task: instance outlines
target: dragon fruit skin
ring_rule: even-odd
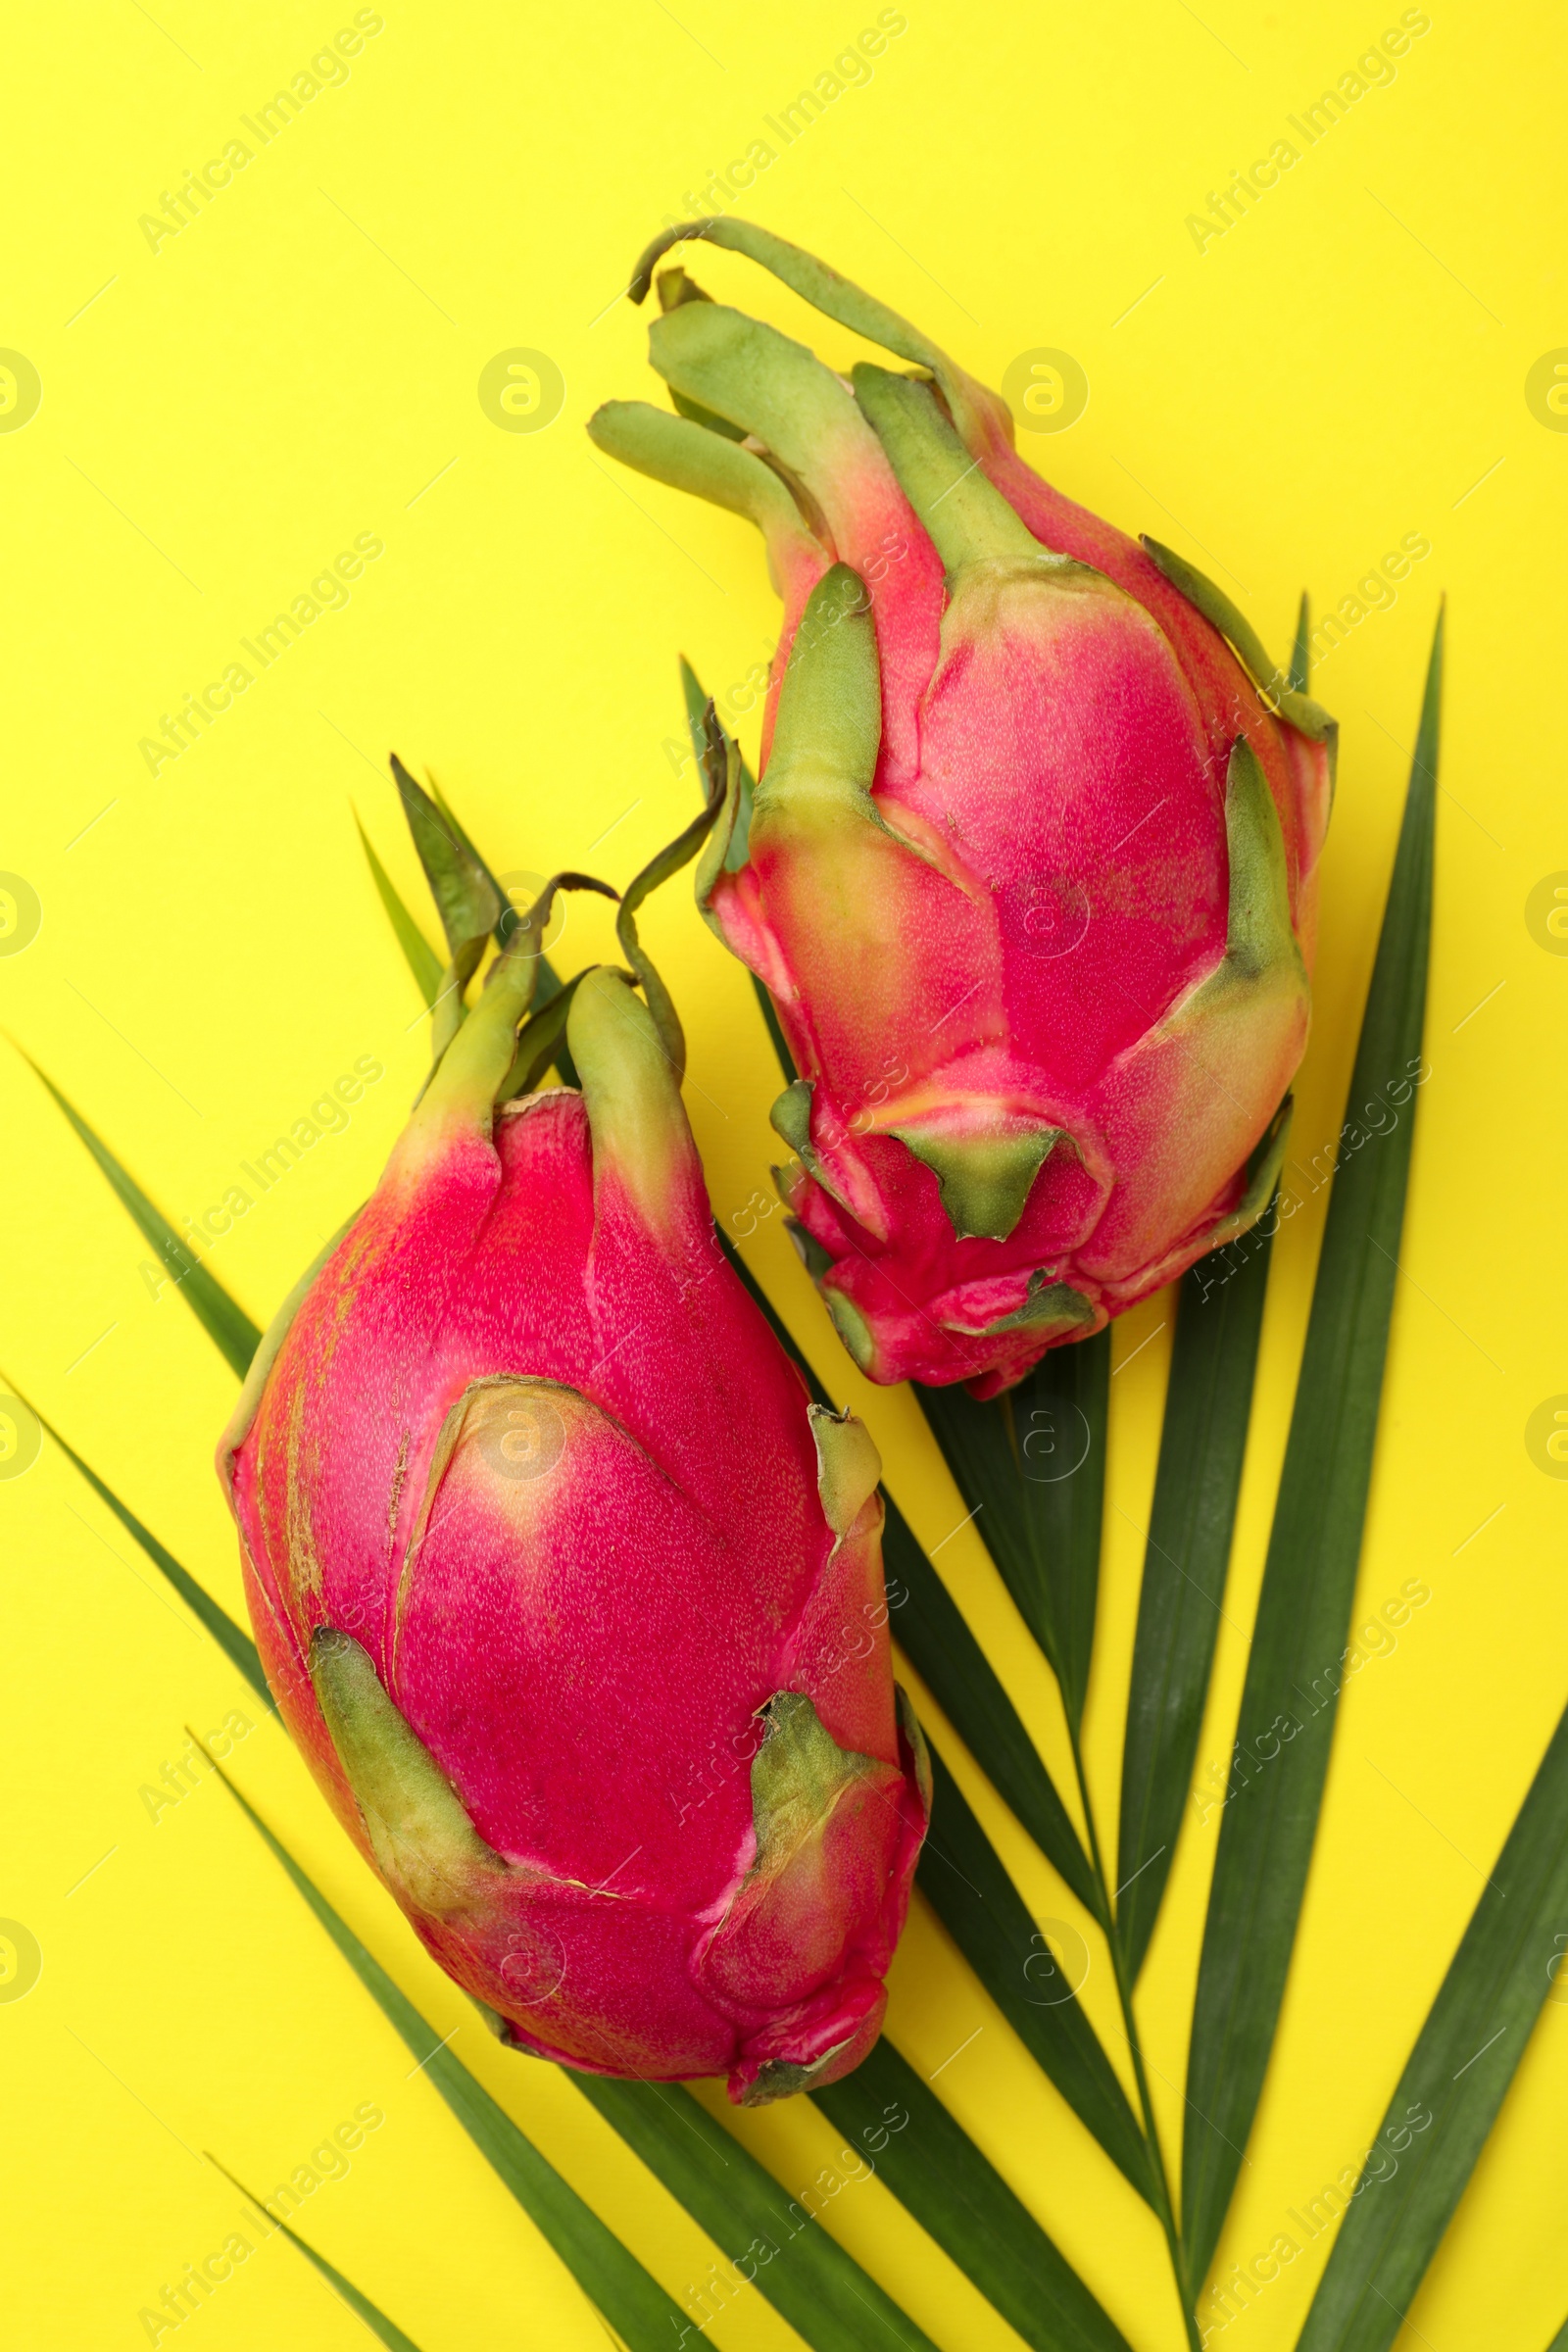
[[[665,2079],[727,2073],[731,2097],[754,2104],[847,2073],[874,2043],[925,1821],[929,1782],[918,1729],[892,1677],[880,1558],[879,1461],[862,1425],[808,1407],[802,1382],[718,1250],[696,1152],[654,1021],[618,976],[599,969],[578,986],[566,1034],[583,1084],[491,1106],[512,1037],[479,1074],[471,1045],[491,989],[457,1035],[371,1200],[270,1333],[218,1458],[240,1531],[246,1591],[261,1653],[284,1717],[335,1811],[443,1969],[492,2010],[515,2045],[591,2071]]]
[[[768,232],[730,220],[689,224],[651,248],[632,286],[641,295],[661,250],[697,234],[760,260],[830,316],[919,366],[918,378],[860,364],[847,382],[799,345],[667,272],[650,344],[680,414],[614,402],[589,427],[612,455],[756,519],[785,605],[754,802],[737,796],[699,874],[699,897],[714,929],[768,988],[800,1076],[772,1113],[796,1159],[780,1178],[804,1254],[846,1344],[871,1378],[1005,1389],[1051,1347],[1086,1337],[1260,1215],[1284,1155],[1291,1081],[1307,1040],[1316,864],[1329,812],[1334,722],[1269,663],[1248,623],[1209,583],[1154,542],[1136,543],[1054,491],[1017,459],[1004,406],[882,305]]]

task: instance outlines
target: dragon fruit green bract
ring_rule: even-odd
[[[1248,621],[1211,583],[1156,542],[1135,543],[1050,488],[1015,456],[1006,409],[892,311],[770,233],[728,218],[677,227],[649,249],[630,289],[641,300],[663,250],[697,236],[757,259],[829,317],[915,365],[915,376],[861,363],[847,381],[783,334],[707,297],[680,269],[664,272],[651,354],[680,413],[612,402],[589,425],[602,449],[750,517],[761,527],[784,611],[754,798],[736,789],[698,876],[705,914],[770,992],[799,1073],[772,1114],[795,1158],[781,1178],[802,1250],[847,1346],[873,1380],[965,1381],[982,1397],[1013,1384],[1048,1348],[1083,1338],[1256,1219],[1269,1200],[1285,1150],[1290,1084],[1306,1043],[1317,861],[1330,807],[1334,721],[1270,663]]]
[[[590,2071],[662,2079],[725,2074],[734,2099],[757,2104],[847,2073],[874,2043],[927,1811],[929,1777],[917,1725],[892,1679],[880,1555],[879,1459],[861,1424],[818,1409],[719,1250],[662,1017],[608,967],[581,977],[566,1031],[581,1086],[501,1101],[538,960],[538,907],[449,1044],[370,1202],[304,1283],[265,1342],[219,1457],[240,1532],[247,1595],[264,1662],[284,1716],[336,1812],[444,1969],[494,2012],[514,2044]]]

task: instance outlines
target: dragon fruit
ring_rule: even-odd
[[[297,1291],[263,1345],[218,1459],[236,1519],[255,1636],[281,1711],[338,1817],[437,1959],[517,2047],[594,2072],[665,2079],[724,2074],[734,2099],[757,2104],[844,2075],[875,2042],[929,1803],[929,1772],[918,1727],[890,1671],[876,1450],[860,1422],[808,1406],[802,1381],[720,1252],[679,1091],[680,1029],[622,914],[622,944],[646,983],[647,1005],[613,968],[594,967],[572,985],[565,1042],[581,1087],[512,1095],[532,1044],[514,1034],[532,994],[554,883],[508,939],[472,1010],[438,1009],[445,1050],[374,1195]]]
[[[851,1354],[875,1381],[965,1382],[982,1397],[1015,1383],[1049,1348],[1085,1338],[1261,1215],[1284,1160],[1291,1081],[1307,1042],[1316,866],[1330,808],[1335,722],[1269,661],[1250,624],[1217,588],[1156,541],[1135,542],[1054,491],[1016,457],[1006,408],[902,318],[798,248],[731,218],[676,227],[648,250],[630,288],[642,300],[668,246],[698,236],[757,259],[829,317],[912,364],[913,376],[862,362],[847,380],[774,328],[711,301],[677,268],[662,273],[651,354],[677,409],[611,403],[589,424],[601,449],[759,523],[784,609],[755,796],[736,786],[698,875],[707,918],[770,993],[798,1072],[771,1114],[794,1158],[779,1179],[805,1258]]]

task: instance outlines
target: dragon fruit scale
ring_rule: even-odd
[[[755,794],[736,786],[698,873],[704,914],[769,992],[798,1072],[771,1114],[794,1158],[779,1178],[802,1251],[851,1354],[875,1381],[966,1382],[982,1397],[1010,1386],[1050,1348],[1086,1337],[1262,1214],[1285,1155],[1290,1084],[1306,1044],[1317,862],[1330,808],[1335,723],[1266,657],[1250,623],[1215,586],[1155,541],[1135,542],[1054,491],[1016,457],[1006,408],[903,319],[795,246],[728,218],[684,224],[649,248],[630,287],[640,301],[669,246],[697,236],[756,259],[827,316],[911,364],[912,375],[862,363],[846,379],[779,331],[708,298],[679,268],[662,272],[650,350],[676,409],[611,403],[589,424],[598,446],[643,471],[719,503],[760,525],[784,610]]]
[[[879,1458],[861,1423],[818,1409],[719,1250],[679,1091],[680,1034],[662,990],[645,1005],[615,969],[594,967],[574,985],[565,1039],[581,1086],[506,1098],[553,885],[493,964],[491,979],[451,1038],[371,1200],[298,1289],[263,1344],[218,1459],[239,1531],[247,1596],[263,1660],[285,1720],[338,1816],[441,1966],[485,2006],[514,2045],[590,2072],[662,2079],[725,2074],[733,2099],[758,2104],[847,2073],[875,2042],[930,1796],[919,1727],[892,1677],[880,1553]]]

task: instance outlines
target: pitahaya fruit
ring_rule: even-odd
[[[736,791],[698,875],[703,911],[771,994],[799,1076],[775,1104],[772,1121],[796,1156],[781,1180],[803,1253],[851,1354],[875,1381],[966,1382],[982,1397],[1011,1385],[1050,1348],[1086,1337],[1252,1222],[1267,1204],[1285,1152],[1290,1085],[1307,1039],[1317,860],[1328,817],[1334,722],[1266,659],[1251,627],[1217,589],[1155,541],[1136,543],[1045,484],[1015,455],[1006,408],[905,321],[806,253],[728,218],[675,228],[649,249],[632,282],[639,300],[668,246],[697,235],[756,258],[830,317],[913,363],[913,376],[861,363],[847,380],[777,330],[708,299],[679,269],[664,273],[651,355],[680,413],[612,402],[589,425],[598,446],[643,470],[748,515],[761,527],[784,611],[754,801]]]
[[[879,1459],[861,1423],[818,1409],[719,1250],[679,1091],[680,1028],[623,918],[622,943],[646,983],[648,1006],[607,966],[576,983],[565,1036],[582,1087],[506,1097],[554,885],[510,938],[466,1018],[459,987],[438,1010],[445,1050],[372,1199],[303,1284],[264,1344],[220,1452],[257,1641],[284,1718],[342,1822],[437,1959],[520,2048],[594,2072],[663,2079],[724,2074],[733,2098],[755,2104],[842,2076],[875,2041],[929,1803],[929,1771],[917,1723],[893,1681],[881,1567]]]

